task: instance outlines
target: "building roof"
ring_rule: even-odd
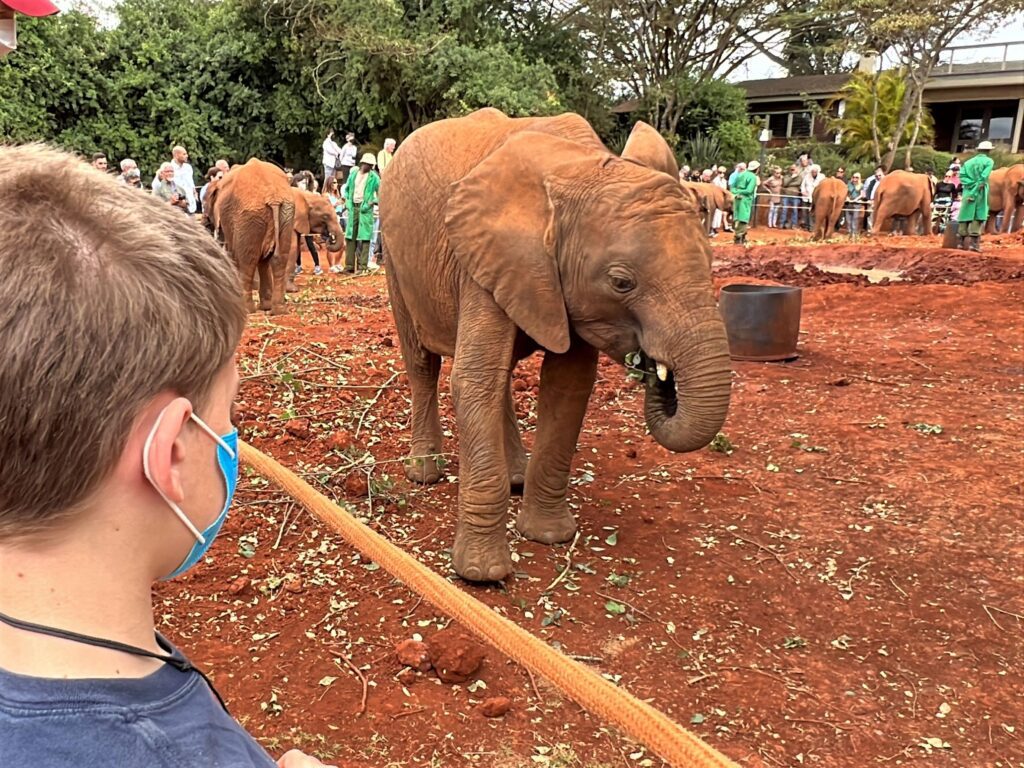
[[[794,99],[803,96],[820,99],[835,96],[853,73],[842,73],[830,75],[812,75],[742,81],[735,84],[746,90],[748,101],[763,102]],[[977,87],[981,85],[1010,85],[1021,82],[1021,76],[1024,72],[1024,61],[1002,61],[955,64],[941,63],[935,67],[925,89],[954,87],[961,82],[966,87]]]

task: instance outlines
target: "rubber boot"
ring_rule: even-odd
[[[966,238],[968,242],[967,250],[979,253],[981,252],[980,243],[980,235]]]

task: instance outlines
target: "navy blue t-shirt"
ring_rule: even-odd
[[[245,730],[225,712],[202,677],[194,670],[184,672],[166,663],[158,671],[139,679],[55,679],[19,675],[0,669],[0,766],[43,768],[240,768],[276,768],[276,763]],[[164,641],[173,656],[183,660],[181,653]]]

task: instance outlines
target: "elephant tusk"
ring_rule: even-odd
[[[663,382],[667,381],[668,375],[668,369],[666,365],[662,363],[657,363],[656,369],[657,375],[658,380]]]

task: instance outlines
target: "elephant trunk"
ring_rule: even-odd
[[[645,418],[648,429],[660,445],[674,452],[687,452],[701,448],[713,440],[725,420],[730,399],[731,373],[728,345],[724,325],[716,309],[710,308],[713,315],[690,327],[666,347],[676,352],[666,360],[650,356],[655,350],[645,350],[644,366],[652,375],[646,376]]]
[[[326,241],[328,251],[333,252],[337,252],[342,250],[344,245],[344,237],[338,237],[332,233],[327,236]]]

